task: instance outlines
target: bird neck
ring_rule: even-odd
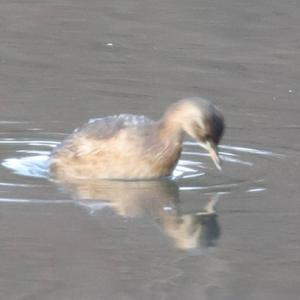
[[[162,140],[169,141],[177,144],[178,143],[182,144],[183,134],[184,134],[180,118],[177,117],[179,117],[176,112],[177,111],[167,111],[163,117],[158,123],[158,128],[161,141]]]

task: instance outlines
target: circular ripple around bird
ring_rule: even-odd
[[[272,151],[249,147],[243,147],[239,145],[220,145],[219,149],[223,164],[223,172],[216,170],[207,153],[199,147],[198,143],[192,142],[185,142],[182,154],[178,164],[173,173],[172,178],[178,185],[181,191],[199,191],[207,193],[229,193],[237,190],[247,192],[263,192],[266,188],[264,185],[264,166],[272,160],[283,159],[282,155],[274,153]],[[49,180],[48,175],[49,159],[51,152],[63,139],[65,135],[59,132],[48,132],[38,128],[23,129],[22,127],[30,125],[19,123],[5,124],[10,127],[16,127],[15,130],[8,130],[0,133],[0,145],[1,149],[0,154],[1,163],[0,176],[0,185],[2,188],[2,201],[14,201],[16,194],[21,195],[23,200],[26,199],[36,198],[42,201],[51,199],[51,192],[54,188],[54,184]],[[44,195],[46,199],[42,199]]]

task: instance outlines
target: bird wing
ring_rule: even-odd
[[[63,143],[57,150],[62,149],[67,150],[70,155],[81,156],[98,152],[100,144],[105,141],[109,142],[108,141],[115,136],[117,136],[120,131],[124,129],[133,128],[145,128],[154,123],[152,120],[144,116],[135,115],[129,114],[124,114],[120,115],[117,115],[100,118],[92,119],[81,127],[76,129]]]
[[[105,139],[112,137],[117,134],[121,130],[130,127],[144,127],[153,124],[152,120],[144,116],[128,114],[123,114],[119,115],[110,116],[102,118],[90,119],[88,123],[84,124],[81,128],[76,129],[72,135],[83,135],[88,138]]]

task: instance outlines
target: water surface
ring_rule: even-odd
[[[297,1],[274,1],[268,3],[228,0],[218,3],[214,1],[122,1],[3,1],[0,5],[0,107],[0,263],[0,299],[135,299],[298,299],[300,278],[300,221],[299,187],[300,167],[299,46],[300,7]],[[192,141],[186,141],[180,162],[170,180],[143,182],[120,182],[98,181],[62,183],[48,177],[47,166],[50,152],[73,130],[89,119],[120,113],[144,114],[157,120],[170,103],[189,95],[199,95],[212,100],[225,112],[227,128],[220,150],[224,162],[222,173],[217,170],[204,152]]]

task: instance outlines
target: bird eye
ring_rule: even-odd
[[[211,135],[210,134],[206,134],[204,137],[204,140],[207,141],[211,140]]]

